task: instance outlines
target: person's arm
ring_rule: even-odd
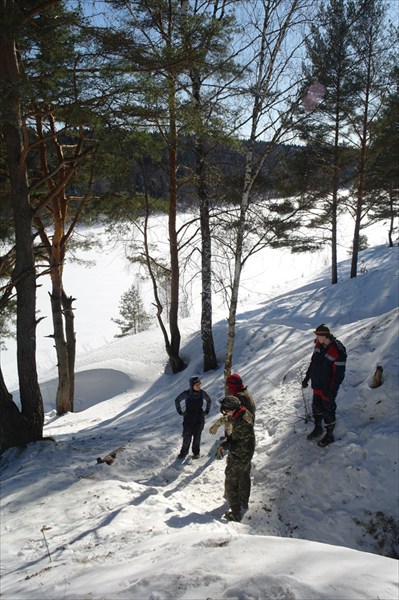
[[[222,416],[213,423],[209,429],[209,432],[212,434],[216,434],[218,429],[223,425],[225,424],[227,419],[226,416]]]
[[[346,366],[346,354],[340,350],[340,348],[336,345],[334,345],[334,351],[332,354],[334,360],[332,362],[332,375],[329,388],[331,398],[335,398],[338,392],[338,390],[345,376]]]
[[[210,411],[211,405],[211,399],[207,393],[205,391],[204,394],[204,398],[206,401],[206,405],[205,414],[208,415]]]
[[[186,391],[185,391],[180,394],[179,394],[175,400],[175,403],[176,409],[179,415],[183,416],[184,415],[184,411],[182,411],[181,406],[181,402],[184,400],[186,400]]]
[[[307,370],[304,378],[302,382],[302,387],[304,388],[308,387],[309,380],[310,380],[311,369],[313,358],[313,354]]]
[[[315,350],[313,351],[309,365],[304,378],[302,382],[302,387],[304,388],[308,387],[308,383],[311,378],[311,372],[314,358],[316,347],[317,349],[318,343],[317,341],[315,345]]]
[[[346,362],[346,353],[340,349],[340,347],[335,343],[330,345],[326,358],[331,361],[331,376],[330,380],[328,384],[328,388],[327,393],[328,397],[334,399],[338,392],[339,387],[343,381],[345,376]]]

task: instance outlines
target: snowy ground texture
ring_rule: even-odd
[[[107,325],[98,322],[104,304],[98,305],[97,326],[90,320],[97,309],[76,309],[89,332],[80,339],[77,381],[77,412],[58,418],[54,410],[55,357],[38,343],[38,361],[46,412],[45,435],[55,439],[30,445],[26,450],[9,449],[1,458],[1,598],[5,600],[221,600],[398,600],[398,486],[398,249],[377,245],[361,253],[368,270],[350,281],[348,258],[340,262],[340,283],[330,286],[328,268],[315,262],[315,255],[302,259],[274,254],[273,262],[259,264],[248,277],[238,320],[234,367],[252,392],[257,403],[256,450],[253,462],[253,485],[249,509],[240,524],[224,522],[223,486],[225,461],[217,461],[208,453],[216,439],[207,430],[217,416],[223,391],[223,363],[226,334],[226,313],[221,308],[214,323],[215,343],[221,367],[218,371],[203,374],[198,312],[181,321],[182,354],[189,367],[177,376],[168,372],[160,330],[156,329],[114,341]],[[314,346],[312,330],[323,321],[348,348],[347,374],[338,396],[336,442],[323,449],[305,439],[313,424],[305,421],[305,405],[310,405],[310,391],[299,386]],[[175,411],[174,400],[193,374],[199,374],[214,403],[202,438],[202,457],[198,460],[176,461],[181,441],[181,419]],[[112,276],[122,279],[114,299],[104,290],[111,317],[117,317],[118,296],[130,286],[121,255],[115,250],[100,257],[112,263]],[[269,286],[290,262],[296,274],[273,289]],[[369,385],[377,364],[384,367],[383,385],[373,390]],[[5,352],[5,377],[15,386],[13,364]],[[114,464],[97,464],[97,459],[118,448]],[[78,287],[79,266],[69,268],[73,295]],[[95,268],[85,274],[86,281],[99,275]],[[98,335],[108,338],[99,344]],[[309,261],[300,265],[295,260]]]

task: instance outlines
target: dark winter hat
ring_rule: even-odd
[[[227,377],[226,382],[227,385],[237,386],[241,386],[243,383],[241,377],[237,374],[232,374]]]
[[[201,383],[201,379],[197,376],[194,376],[189,379],[190,386],[193,387],[195,384],[200,383]]]
[[[328,327],[324,324],[322,322],[322,324],[318,326],[314,332],[317,335],[327,336],[330,335],[330,331]]]
[[[223,398],[221,402],[221,410],[238,410],[241,406],[240,400],[237,397],[229,395]]]

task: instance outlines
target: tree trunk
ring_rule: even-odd
[[[65,257],[68,241],[79,216],[81,208],[76,211],[73,221],[66,235],[65,229],[68,212],[68,201],[65,189],[68,182],[75,170],[75,165],[65,168],[65,158],[61,142],[57,138],[57,130],[54,116],[49,113],[48,118],[53,137],[53,143],[59,166],[56,177],[50,177],[52,170],[49,164],[48,151],[42,115],[36,116],[36,128],[37,136],[41,140],[40,151],[40,159],[42,175],[48,187],[48,196],[42,207],[52,216],[53,230],[51,234],[47,233],[45,222],[38,211],[35,217],[35,224],[43,246],[46,250],[48,258],[52,288],[50,296],[54,332],[53,336],[56,350],[58,374],[58,384],[56,396],[56,408],[58,416],[73,411],[74,395],[75,336],[73,326],[73,314],[71,306],[73,299],[68,299],[63,289],[63,272]],[[82,149],[83,139],[81,136],[78,144],[76,144],[75,157],[78,158]]]
[[[339,145],[339,102],[337,102],[334,143],[334,159],[332,179],[332,195],[331,218],[331,251],[332,255],[331,274],[331,283],[335,285],[338,281],[337,240],[337,216],[338,202],[339,180],[340,168]]]
[[[365,169],[366,155],[366,140],[364,136],[361,142],[361,153],[359,171],[357,195],[354,232],[353,238],[352,249],[351,266],[350,277],[354,279],[357,275],[358,258],[359,252],[360,236],[360,232],[362,215],[364,192]]]
[[[393,247],[393,236],[395,219],[396,215],[394,210],[394,206],[393,193],[394,195],[392,184],[390,184],[389,195],[390,217],[389,222],[388,239],[389,243],[389,247]]]
[[[209,220],[209,197],[207,191],[205,168],[205,156],[203,144],[200,140],[197,140],[195,149],[196,153],[196,163],[197,187],[200,206],[201,240],[201,257],[202,261],[201,270],[202,286],[201,309],[201,333],[204,367],[204,372],[216,369],[218,366],[213,337],[212,324],[212,253],[211,236]]]
[[[1,417],[0,422],[0,451],[2,452],[11,447],[20,446],[24,446],[26,438],[24,431],[27,425],[26,420],[21,414],[17,406],[14,402],[11,395],[8,391],[4,381],[3,375],[0,368],[0,413]]]
[[[331,278],[331,283],[335,285],[338,281],[338,271],[337,264],[338,266],[337,253],[337,202],[338,190],[333,190],[333,197],[331,213],[331,251],[332,255]]]
[[[211,370],[217,369],[218,365],[217,360],[214,343],[212,327],[212,279],[211,260],[212,256],[210,226],[209,225],[209,200],[206,191],[204,195],[200,188],[201,184],[198,191],[200,200],[201,238],[202,250],[201,254],[202,258],[202,266],[201,270],[202,282],[201,317],[201,333],[204,367],[204,372]]]
[[[76,336],[74,328],[74,314],[72,304],[75,300],[73,297],[67,297],[63,289],[62,294],[62,304],[65,323],[66,340],[68,361],[69,377],[69,388],[70,398],[69,396],[70,409],[73,413],[74,407],[75,376],[76,348]]]
[[[61,301],[61,291],[58,282],[53,281],[52,292],[50,295],[54,332],[53,336],[56,350],[58,375],[58,384],[56,396],[56,411],[59,416],[71,411],[70,396],[69,365],[66,340],[65,339],[62,306]]]
[[[37,376],[36,361],[36,275],[33,251],[32,214],[26,168],[21,156],[23,152],[22,127],[19,92],[20,78],[17,51],[11,34],[12,24],[7,24],[7,12],[14,8],[10,3],[3,3],[2,11],[3,23],[0,33],[0,80],[6,84],[8,93],[2,100],[3,139],[5,144],[13,209],[16,245],[16,260],[13,277],[17,294],[17,362],[22,413],[26,423],[22,433],[24,443],[42,439],[44,418],[42,398]],[[9,442],[19,446],[21,439],[21,431],[15,428],[8,435]]]
[[[180,280],[178,250],[178,243],[176,227],[177,201],[177,183],[176,179],[177,165],[177,141],[176,118],[175,95],[175,88],[173,76],[169,77],[169,145],[168,154],[169,162],[168,166],[169,170],[169,240],[171,272],[171,301],[169,314],[170,344],[166,346],[173,374],[182,371],[186,366],[179,355],[181,338],[178,323],[179,293],[179,284]]]
[[[218,366],[214,344],[212,326],[212,244],[209,219],[209,197],[206,179],[206,157],[203,137],[202,133],[198,133],[196,137],[194,146],[196,161],[196,184],[199,201],[200,215],[201,241],[201,277],[202,281],[201,294],[201,335],[203,354],[204,368],[204,372],[211,370],[216,369]],[[192,93],[195,104],[194,109],[197,123],[202,124],[201,104],[201,79],[198,70],[193,67],[190,71],[190,75],[192,83]]]
[[[358,185],[356,211],[352,253],[350,278],[355,278],[357,275],[357,271],[362,213],[364,200],[365,178],[368,140],[369,102],[371,90],[371,82],[372,54],[370,46],[367,55],[367,71],[365,91],[365,99],[360,140],[360,151]]]
[[[354,232],[352,246],[351,269],[350,274],[350,278],[356,278],[357,274],[358,256],[359,252],[360,235],[361,215],[362,203],[359,190],[356,205],[356,211]]]
[[[156,310],[156,317],[164,339],[165,348],[169,358],[171,368],[173,373],[177,373],[181,370],[179,360],[175,361],[171,346],[169,339],[168,333],[163,320],[162,315],[164,308],[160,298],[157,279],[153,266],[153,262],[150,255],[148,232],[149,210],[147,185],[145,176],[144,175],[145,191],[145,212],[144,227],[143,231],[144,235],[144,245],[145,259],[152,284]]]
[[[237,232],[234,261],[235,261],[228,320],[227,340],[224,367],[224,372],[225,378],[231,374],[235,338],[236,320],[236,316],[238,304],[238,298],[242,266],[243,243],[246,220],[246,215],[248,207],[250,191],[253,184],[252,169],[253,154],[252,149],[252,143],[250,143],[246,157],[246,166],[245,170],[243,191],[241,199],[240,216]],[[252,137],[254,139],[255,128]],[[252,122],[256,122],[255,118]]]

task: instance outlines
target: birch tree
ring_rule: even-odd
[[[248,228],[248,214],[256,182],[267,160],[276,149],[279,143],[290,140],[290,121],[295,103],[292,101],[299,84],[295,63],[298,58],[303,39],[302,35],[307,19],[304,14],[310,17],[313,3],[305,0],[264,0],[245,4],[245,13],[248,20],[248,35],[254,35],[249,46],[252,53],[247,60],[247,83],[241,89],[241,101],[246,104],[246,127],[249,131],[248,138],[244,145],[244,171],[241,186],[237,218],[231,228],[234,232],[233,251],[233,265],[230,285],[227,342],[224,369],[225,378],[231,373],[236,329],[236,318],[242,269],[249,256],[264,244],[269,244],[272,238],[276,239],[280,233],[271,225],[257,231],[254,244],[246,247],[245,239]],[[257,147],[257,142],[264,139],[268,142],[260,152]],[[295,213],[296,209],[292,207],[288,212]]]

